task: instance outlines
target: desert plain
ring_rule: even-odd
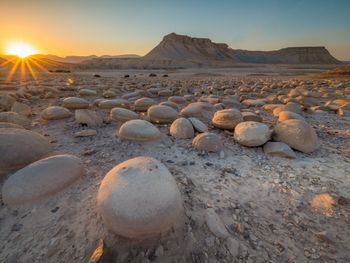
[[[0,144],[1,182],[0,227],[0,262],[284,262],[348,262],[350,258],[349,246],[350,242],[350,139],[350,78],[345,76],[338,77],[319,75],[330,66],[261,65],[253,67],[139,70],[135,69],[74,69],[69,72],[37,72],[35,81],[28,75],[26,79],[17,74],[8,82],[6,70],[1,71],[0,80]]]

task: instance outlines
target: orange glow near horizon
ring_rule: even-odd
[[[30,75],[33,79],[37,80],[36,73],[37,71],[49,73],[50,71],[46,68],[49,66],[59,67],[63,64],[61,63],[45,59],[35,54],[39,54],[36,49],[29,44],[22,42],[8,42],[4,49],[6,56],[1,56],[4,61],[0,64],[0,68],[8,67],[7,81],[11,81],[15,74],[19,75],[20,79],[26,79],[26,75]]]
[[[7,44],[5,48],[5,54],[8,55],[13,55],[17,56],[21,58],[26,58],[37,53],[36,49],[34,48],[30,45],[24,42],[11,42]]]

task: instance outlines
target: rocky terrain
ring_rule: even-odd
[[[37,80],[13,78],[11,82],[7,81],[7,73],[0,71],[0,177],[1,196],[0,211],[0,262],[195,262],[349,262],[350,225],[350,78],[313,78],[309,76],[280,76],[272,74],[263,76],[237,75],[237,71],[233,70],[220,74],[154,71],[102,72],[97,76],[88,71],[67,73],[37,73]]]

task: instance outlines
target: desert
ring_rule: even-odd
[[[322,46],[291,46],[269,51],[253,51],[238,48],[206,38],[168,32],[157,39],[158,43],[143,55],[65,56],[33,54],[21,57],[21,53],[0,55],[0,262],[86,262],[90,263],[149,262],[191,262],[195,263],[264,262],[350,262],[350,82],[349,65]]]

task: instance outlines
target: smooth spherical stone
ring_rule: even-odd
[[[20,129],[24,129],[24,127],[17,124],[6,122],[0,122],[0,129],[3,128],[11,128]]]
[[[143,98],[137,99],[134,103],[134,107],[135,111],[139,111],[143,112],[148,110],[149,107],[156,104],[156,103],[153,99],[145,97]]]
[[[178,117],[178,112],[174,109],[170,107],[162,105],[154,105],[147,109],[147,114],[149,117],[151,121],[151,122],[156,123],[162,124],[171,123]]]
[[[65,108],[72,109],[85,109],[89,107],[89,102],[86,100],[82,98],[74,97],[68,97],[63,100],[63,105]]]
[[[84,124],[90,126],[97,126],[102,125],[103,121],[102,117],[96,112],[92,110],[84,109],[77,109],[79,110],[75,110],[75,122],[79,124]]]
[[[120,108],[124,108],[129,109],[130,107],[130,102],[128,100],[124,99],[115,99],[111,100],[104,100],[99,103],[99,108],[104,109],[111,109],[116,107]]]
[[[23,129],[6,128],[2,128],[0,131],[0,175],[5,175],[17,170],[29,164],[42,158],[50,153],[53,149],[48,140],[43,136],[35,132]]]
[[[205,121],[211,120],[213,115],[216,110],[214,106],[212,104],[205,102],[193,102],[195,103],[191,103],[181,110],[181,112],[180,112],[183,117],[195,117]]]
[[[2,192],[2,196],[5,204],[12,205],[20,205],[42,200],[44,198],[54,194],[67,187],[80,177],[83,173],[83,166],[80,159],[71,155],[56,155],[35,162],[23,168],[10,176],[3,185]]]
[[[304,121],[299,120],[295,119],[290,119],[285,121],[277,123],[274,129],[274,133],[273,138],[275,141],[279,141],[283,142],[287,144],[294,149],[298,150],[305,153],[309,153],[314,151],[319,148],[319,141],[317,135],[315,131],[309,124]]]
[[[246,121],[248,122],[242,122],[238,124],[235,128],[234,133],[234,139],[240,144],[245,146],[252,147],[260,146],[264,144],[270,139],[271,133],[268,126],[262,123],[258,122],[250,121]]]
[[[195,130],[200,133],[208,132],[208,129],[207,125],[200,120],[194,117],[191,117],[187,119],[189,119],[189,120],[192,124]]]
[[[158,128],[151,123],[147,121],[143,120],[131,120],[126,122],[121,126],[117,135],[121,139],[139,142],[151,142],[159,140],[162,138],[162,135]]]
[[[278,115],[278,121],[284,121],[290,119],[297,119],[302,121],[306,121],[305,118],[298,114],[294,112],[288,111],[281,111]]]
[[[50,106],[41,112],[41,117],[45,120],[57,120],[67,118],[68,118],[73,115],[72,114],[67,108],[59,106]]]
[[[175,137],[180,139],[184,139],[193,138],[194,136],[194,129],[192,124],[188,119],[184,118],[178,118],[171,124],[170,129],[170,134]]]
[[[80,96],[96,96],[97,94],[98,93],[94,90],[88,89],[80,89],[78,93],[79,93]]]
[[[111,109],[110,115],[110,119],[112,120],[119,121],[123,122],[136,119],[139,119],[139,115],[136,113],[130,110],[123,108],[117,108],[119,107]]]
[[[31,120],[26,117],[15,112],[1,112],[0,115],[0,122],[6,122],[16,124],[28,129],[29,129],[31,125]]]
[[[296,155],[292,149],[286,144],[282,142],[267,142],[264,146],[264,150],[265,154],[272,156],[288,158],[293,159],[291,158],[296,158]]]
[[[225,109],[215,112],[215,113],[212,119],[212,124],[216,127],[222,129],[226,129],[233,130],[236,126],[238,124],[243,121],[243,119],[242,115],[239,110],[233,109]]]
[[[168,170],[162,163],[155,159],[150,157],[137,157],[121,163],[108,172],[104,178],[100,186],[97,197],[97,204],[99,212],[108,228],[117,234],[127,238],[138,239],[154,236],[165,233],[171,228],[178,225],[183,215],[183,204],[181,196],[175,180]]]
[[[168,98],[168,101],[178,104],[182,104],[187,103],[187,101],[184,97],[180,96],[172,96]]]
[[[162,102],[158,105],[166,106],[170,107],[176,110],[177,112],[180,108],[181,107],[177,104],[173,102],[169,101],[164,101],[166,102]]]
[[[193,139],[192,144],[194,148],[200,151],[211,152],[217,152],[223,149],[223,144],[220,137],[216,134],[207,132],[199,134]]]

